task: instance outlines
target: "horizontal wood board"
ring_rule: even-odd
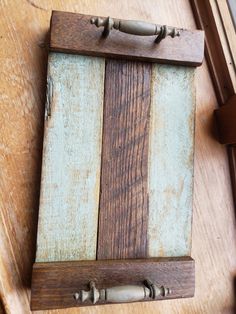
[[[50,53],[48,64],[48,82],[43,157],[40,202],[37,243],[36,262],[41,262],[92,259],[96,259],[96,251],[99,193],[102,132],[103,104],[104,75],[105,63],[103,58],[92,58],[84,56],[54,53]]]
[[[96,287],[100,289],[119,285],[140,284],[147,278],[158,285],[163,285],[171,289],[172,293],[165,297],[165,299],[192,297],[194,294],[194,261],[189,257],[181,258],[148,259],[124,260],[112,260],[90,261],[51,263],[36,263],[33,268],[31,308],[34,310],[59,308],[92,305],[89,301],[82,303],[75,300],[73,295],[81,289],[88,290],[88,282],[95,279]],[[101,300],[96,304],[103,304]],[[162,296],[158,299],[164,299]]]
[[[125,34],[118,31],[112,30],[109,36],[105,40],[102,36],[102,30],[91,24],[89,19],[93,16],[67,12],[53,11],[51,19],[50,38],[50,49],[56,51],[66,52],[94,56],[99,56],[113,58],[136,59],[146,61],[173,64],[177,64],[193,66],[200,66],[203,60],[204,50],[204,32],[196,30],[181,30],[179,37],[172,38],[168,37],[163,40],[158,44],[154,43],[155,36],[138,36]]]

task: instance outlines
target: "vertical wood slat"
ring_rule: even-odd
[[[147,239],[148,201],[147,182],[148,160],[148,140],[150,104],[151,64],[131,61],[122,61],[108,60],[106,65],[105,86],[102,161],[100,206],[97,255],[97,259],[141,258],[146,257]]]
[[[149,174],[148,178],[149,192],[148,247],[148,257],[171,256],[183,256],[190,255],[191,251],[192,198],[193,196],[193,166],[194,132],[195,100],[194,75],[194,69],[187,67],[160,65],[154,64],[152,74],[152,96],[150,130],[149,141]]]
[[[48,67],[48,100],[46,109],[47,119],[45,123],[44,145],[40,202],[37,245],[36,262],[83,260],[96,259],[97,232],[100,174],[102,130],[104,77],[105,63],[104,59],[57,53],[50,53]]]

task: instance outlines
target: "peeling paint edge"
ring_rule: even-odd
[[[52,76],[48,76],[47,81],[47,88],[46,95],[45,112],[45,120],[48,120],[51,115],[51,105],[53,98],[53,81],[51,77]]]

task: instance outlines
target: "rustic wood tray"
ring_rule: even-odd
[[[203,59],[204,35],[202,31],[180,30],[180,36],[175,38],[166,37],[156,45],[152,36],[144,38],[112,30],[107,38],[102,37],[102,31],[90,23],[91,16],[55,11],[52,15],[50,33],[50,49],[48,65],[48,80],[40,203],[36,260],[33,270],[31,308],[37,310],[94,304],[91,299],[84,301],[73,298],[77,292],[88,289],[89,282],[93,281],[98,289],[108,289],[114,286],[131,285],[141,286],[146,279],[157,285],[167,287],[172,291],[169,295],[152,298],[146,297],[144,301],[173,298],[190,297],[194,295],[194,262],[191,258],[191,240],[195,104],[194,67],[200,65]],[[105,304],[99,298],[97,304]]]

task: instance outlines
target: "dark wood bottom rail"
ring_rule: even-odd
[[[61,308],[80,306],[92,305],[91,300],[83,303],[74,299],[75,293],[82,289],[88,290],[88,285],[90,281],[94,281],[98,289],[122,285],[141,285],[145,279],[147,279],[158,285],[167,287],[171,290],[171,294],[164,297],[158,297],[158,299],[167,299],[193,297],[194,293],[195,280],[194,261],[191,257],[179,257],[177,258],[160,258],[140,259],[85,261],[42,263],[35,263],[33,269],[31,307],[32,310],[39,310]],[[97,304],[104,304],[104,301],[99,300]]]

